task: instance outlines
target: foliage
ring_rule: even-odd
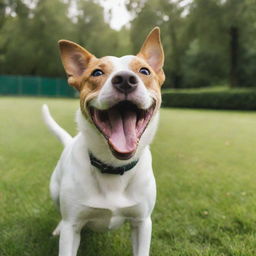
[[[96,56],[114,55],[119,56],[137,53],[148,32],[156,25],[161,27],[162,38],[165,54],[166,86],[174,88],[188,88],[210,86],[217,84],[227,84],[240,87],[255,87],[256,65],[256,2],[252,0],[193,0],[187,1],[181,0],[177,1],[163,0],[127,0],[126,5],[133,19],[130,24],[117,31],[111,29],[106,17],[111,17],[111,12],[107,16],[103,8],[101,0],[40,0],[36,1],[16,0],[0,0],[0,74],[36,75],[49,76],[63,76],[64,72],[60,61],[57,43],[58,39],[68,39],[76,42],[84,46]],[[70,11],[75,5],[77,9],[74,13]]]
[[[167,86],[176,88],[187,87],[196,87],[209,86],[218,83],[227,83],[232,84],[232,80],[236,80],[236,86],[255,86],[254,78],[256,74],[255,43],[256,31],[256,5],[255,1],[248,0],[244,1],[236,0],[194,0],[187,4],[182,1],[154,0],[130,0],[128,5],[131,10],[133,6],[137,6],[137,11],[131,27],[132,43],[136,45],[136,37],[141,40],[142,34],[138,34],[138,31],[149,30],[153,23],[158,25],[162,28],[166,58],[166,63],[165,68],[167,76]],[[231,45],[232,36],[230,32],[233,28],[237,31],[237,45]]]
[[[79,0],[78,5],[79,12],[77,16],[77,24],[75,24],[76,28],[73,28],[76,33],[77,42],[82,45],[84,45],[95,55],[100,57],[108,55],[122,55],[130,51],[129,38],[129,33],[124,29],[119,33],[111,29],[108,24],[104,21],[103,13],[103,9],[98,3],[93,1],[89,1]]]
[[[255,89],[225,89],[217,90],[209,88],[210,89],[199,90],[201,89],[187,90],[168,90],[163,93],[163,106],[166,107],[189,108],[199,108],[216,109],[251,110],[256,110],[256,93]]]
[[[103,9],[97,2],[86,0],[75,0],[80,11],[74,16],[70,17],[69,13],[70,1],[50,0],[39,0],[34,8],[25,4],[20,0],[11,0],[17,4],[8,11],[9,15],[7,13],[0,31],[0,74],[7,74],[31,75],[54,76],[60,76],[64,75],[63,69],[60,61],[57,41],[61,39],[66,39],[74,41],[84,46],[95,55],[99,57],[107,55],[121,55],[126,52],[130,52],[129,35],[125,29],[119,32],[112,30],[103,18]],[[5,8],[5,14],[7,7],[10,8],[10,3]]]
[[[256,144],[256,112],[244,113],[233,111],[221,111],[163,109],[161,113],[161,120],[156,138],[151,148],[153,155],[153,162],[158,191],[156,207],[153,214],[153,235],[151,249],[151,256],[227,256],[254,256],[256,252],[255,246],[256,240],[256,204],[255,184],[256,176],[256,158],[253,149]],[[62,151],[62,146],[43,124],[39,111],[42,104],[47,103],[58,122],[72,134],[76,134],[74,119],[75,111],[79,104],[77,100],[14,98],[1,98],[0,105],[3,121],[0,127],[1,138],[0,143],[0,210],[0,256],[8,256],[27,255],[36,256],[57,255],[58,247],[58,238],[50,236],[60,218],[56,208],[50,199],[48,188],[50,176]],[[84,229],[79,255],[104,256],[122,255],[131,256],[130,232],[127,225],[116,231],[104,233],[95,233]]]
[[[135,12],[134,14],[135,18],[132,22],[131,31],[131,41],[134,47],[134,48],[138,49],[143,41],[147,33],[156,25],[161,27],[162,39],[166,57],[165,60],[166,83],[168,86],[177,87],[181,86],[181,78],[182,74],[181,68],[181,64],[183,53],[186,47],[182,40],[183,32],[185,24],[181,16],[182,8],[176,4],[170,1],[166,0],[149,0],[147,1],[133,0],[129,2],[128,8],[134,11],[134,6],[136,6]]]

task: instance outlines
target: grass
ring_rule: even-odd
[[[152,147],[155,174],[158,188],[158,198],[153,216],[153,233],[151,251],[151,256],[209,256],[251,256],[256,255],[256,159],[255,151],[256,141],[256,113],[197,110],[164,109],[161,113],[161,120],[158,133]],[[0,256],[40,256],[57,255],[58,247],[58,238],[52,238],[51,233],[59,219],[58,213],[50,199],[48,191],[49,178],[62,149],[60,143],[49,133],[41,120],[40,107],[42,103],[48,103],[54,116],[60,124],[73,134],[77,131],[73,122],[75,110],[78,106],[78,101],[65,99],[0,98],[0,111],[1,115],[0,138]],[[129,227],[126,225],[117,231],[104,233],[95,233],[84,230],[79,255],[99,256],[131,255],[131,251]]]
[[[216,85],[218,86],[213,86],[194,88],[169,88],[165,89],[165,87],[162,91],[162,93],[184,93],[200,93],[223,92],[255,92],[255,88],[253,87],[241,87],[231,88],[226,85]]]

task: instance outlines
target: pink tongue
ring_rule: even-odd
[[[114,150],[120,153],[131,153],[136,149],[137,145],[136,125],[136,121],[137,117],[135,112],[133,111],[127,111],[126,110],[122,117],[122,115],[119,111],[115,109],[111,109],[108,113],[108,117],[112,128],[111,132],[111,136],[109,138],[109,142],[112,146]]]

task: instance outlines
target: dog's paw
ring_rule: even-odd
[[[52,233],[53,236],[59,236],[60,234],[61,224],[61,220],[59,223]]]

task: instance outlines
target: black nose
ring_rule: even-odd
[[[130,72],[124,71],[122,71],[118,73],[112,78],[112,83],[115,88],[120,92],[127,94],[132,92],[137,88],[138,84],[138,80],[135,75],[134,75]]]

